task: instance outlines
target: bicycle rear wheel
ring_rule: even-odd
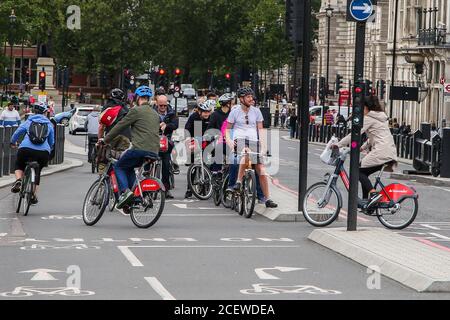
[[[241,213],[245,218],[250,218],[253,214],[255,206],[256,198],[256,179],[255,172],[252,170],[247,171],[243,179],[242,185],[241,202],[241,209],[240,207]]]
[[[378,209],[378,214],[377,218],[385,227],[389,229],[400,230],[405,228],[409,226],[415,219],[417,215],[418,211],[418,198],[405,198],[393,207],[395,208],[387,209]]]
[[[202,200],[208,200],[211,198],[213,191],[212,179],[212,175],[209,169],[204,166],[203,167],[199,164],[194,164],[189,167],[187,178],[188,176],[188,184],[189,188],[197,199]],[[203,171],[203,177],[202,179],[202,169]]]
[[[25,176],[23,190],[23,215],[26,216],[28,215],[31,204],[31,199],[33,194],[34,186],[30,176],[31,174],[30,169],[25,172]]]
[[[117,199],[113,188],[111,179],[110,178],[109,185],[109,193],[108,208],[110,212],[114,211],[115,205],[116,207]]]
[[[91,149],[93,150],[92,151],[90,156],[91,164],[91,171],[93,174],[97,171],[98,173],[98,165],[96,160],[97,156],[96,154],[95,147]]]
[[[131,212],[130,214],[132,222],[139,228],[148,228],[152,226],[157,222],[161,215],[164,209],[165,203],[165,192],[161,189],[153,192],[144,192],[144,202],[135,205],[131,208]]]
[[[222,197],[221,201],[224,207],[228,209],[231,208],[232,204],[232,193],[227,191],[229,180],[229,175],[227,175],[224,180],[221,189],[221,197]]]
[[[338,190],[333,186],[328,188],[328,184],[324,182],[320,182],[313,185],[307,190],[303,204],[303,214],[306,220],[312,225],[318,227],[325,227],[335,221],[339,214],[342,204],[342,200]]]
[[[99,221],[103,214],[108,204],[109,196],[109,187],[106,180],[100,179],[94,182],[88,191],[85,198],[83,205],[82,214],[84,223],[89,226],[93,226]]]
[[[22,186],[20,192],[18,194],[18,201],[16,207],[16,213],[19,213],[21,208],[22,203],[24,195],[23,190],[23,185],[24,181],[22,178]]]

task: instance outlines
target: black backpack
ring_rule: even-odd
[[[46,140],[49,134],[48,131],[48,124],[46,123],[42,123],[34,122],[32,121],[28,130],[28,134],[30,141],[34,144],[39,145],[43,144]]]

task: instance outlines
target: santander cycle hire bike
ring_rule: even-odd
[[[337,187],[337,181],[340,176],[347,191],[349,191],[349,177],[344,167],[345,160],[350,152],[350,148],[344,148],[340,151],[335,149],[329,164],[334,165],[335,169],[334,174],[325,174],[325,181],[314,184],[307,190],[303,204],[303,213],[306,220],[315,227],[324,227],[329,225],[336,220],[342,207],[343,202],[341,193]],[[418,196],[414,188],[398,183],[391,184],[386,186],[382,183],[381,178],[384,171],[392,171],[392,167],[396,162],[390,162],[385,164],[376,178],[376,182],[374,188],[378,190],[382,196],[379,202],[369,209],[366,208],[367,200],[358,199],[358,208],[362,209],[363,213],[369,216],[375,216],[386,228],[400,230],[406,228],[415,220],[418,210]]]

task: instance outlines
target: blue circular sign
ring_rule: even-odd
[[[372,15],[374,9],[371,0],[353,0],[350,5],[349,11],[352,17],[357,21],[363,22],[364,21],[368,20],[371,15]]]

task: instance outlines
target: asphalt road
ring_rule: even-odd
[[[260,216],[247,219],[221,207],[216,208],[211,201],[184,200],[186,167],[182,166],[182,174],[176,177],[175,199],[168,202],[161,219],[149,230],[138,230],[128,217],[116,212],[106,214],[95,227],[86,227],[81,219],[82,203],[87,189],[95,179],[86,166],[43,178],[39,205],[31,208],[29,217],[17,216],[14,212],[15,197],[9,194],[8,189],[0,189],[0,250],[2,257],[0,268],[0,299],[203,299],[207,300],[292,299],[450,299],[450,294],[420,294],[382,276],[379,289],[369,289],[367,284],[371,276],[365,268],[306,239],[314,228],[304,223],[277,223]],[[421,208],[420,222],[428,222],[430,228],[439,226],[440,230],[425,230],[424,233],[438,233],[444,235],[443,221],[450,230],[449,218],[444,219],[445,209],[441,208],[448,191],[438,190],[431,192],[429,187],[416,185],[421,195],[421,203],[429,202],[430,209]],[[280,172],[273,176],[289,188],[296,189],[296,144],[282,140],[280,153],[281,163]],[[310,182],[320,178],[326,168],[316,160],[314,146],[310,160]],[[75,136],[68,139],[83,147],[84,136]],[[80,284],[81,292],[68,288]],[[346,221],[342,220],[335,225],[344,225]],[[439,242],[445,246],[449,242]]]

